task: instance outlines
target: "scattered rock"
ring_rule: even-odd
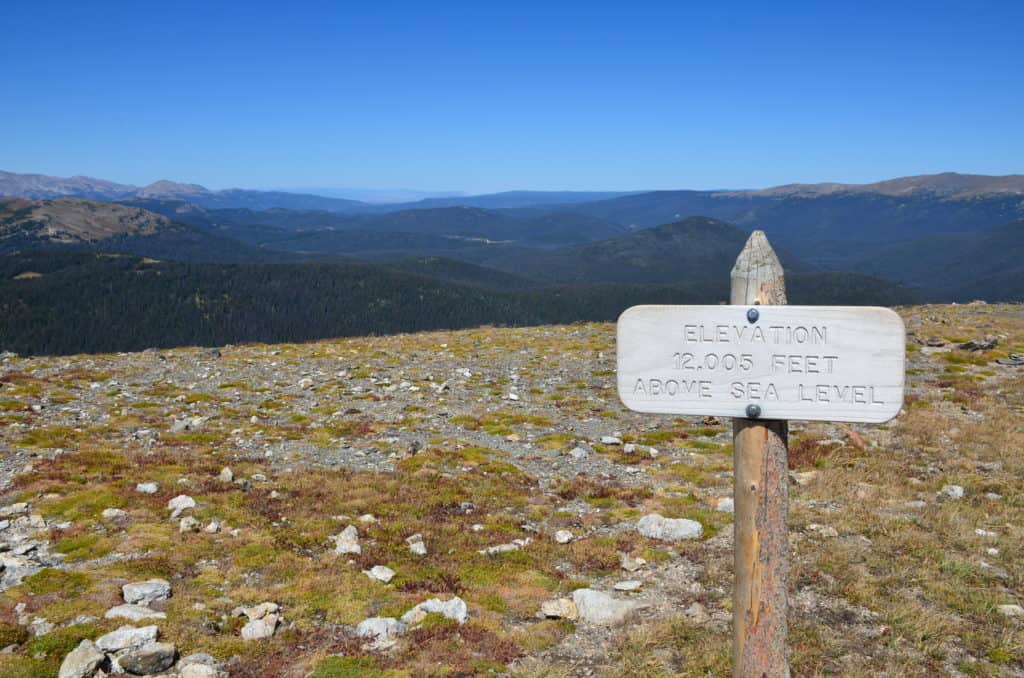
[[[575,447],[568,453],[572,458],[577,461],[581,461],[585,459],[589,456],[589,451],[582,447]]]
[[[159,489],[159,484],[155,482],[144,482],[136,485],[136,491],[145,494],[156,494]]]
[[[982,340],[972,340],[959,344],[960,349],[971,351],[990,350],[994,348],[998,345],[998,339],[993,337],[986,337]]]
[[[166,614],[163,612],[159,612],[143,605],[129,604],[124,604],[113,607],[105,613],[104,617],[108,619],[125,619],[135,622],[153,619],[166,619]]]
[[[58,678],[90,678],[106,663],[106,657],[91,640],[85,639],[79,645],[65,657],[59,669]]]
[[[833,538],[838,537],[838,533],[836,529],[830,526],[829,526],[812,523],[807,526],[807,530],[822,537],[829,538]]]
[[[406,624],[394,617],[374,617],[365,619],[356,626],[356,635],[361,638],[370,639],[369,648],[375,650],[384,650],[393,646],[397,638],[406,631]]]
[[[557,530],[554,535],[555,541],[559,544],[568,544],[573,540],[574,536],[571,531],[565,530]]]
[[[96,647],[106,652],[118,652],[123,650],[134,649],[156,642],[158,635],[158,627],[153,625],[143,627],[123,626],[116,630],[102,636],[96,640]]]
[[[554,600],[546,601],[541,605],[540,614],[546,618],[563,619],[574,621],[580,617],[575,603],[570,598],[560,598]]]
[[[627,580],[616,583],[613,590],[627,592],[637,591],[641,589],[643,585],[643,582],[639,580]]]
[[[422,535],[417,533],[407,538],[406,542],[410,551],[416,555],[423,556],[427,554],[427,550]]]
[[[115,508],[108,508],[103,510],[101,516],[104,520],[115,521],[121,521],[127,519],[127,512],[121,509]]]
[[[401,617],[401,621],[410,626],[417,624],[421,621],[430,613],[438,613],[460,624],[464,624],[468,619],[468,609],[465,602],[457,596],[445,601],[435,598],[419,603]]]
[[[177,647],[171,643],[155,642],[124,654],[117,659],[117,663],[128,672],[137,675],[151,675],[160,673],[170,668],[174,663],[177,657]]]
[[[277,615],[272,614],[259,619],[253,620],[244,625],[241,631],[241,636],[243,640],[258,640],[268,638],[273,636],[276,630],[279,619]]]
[[[791,482],[799,486],[806,486],[811,484],[818,477],[818,471],[810,470],[812,471],[798,472],[790,472],[789,475]]]
[[[126,584],[122,586],[122,594],[126,604],[148,605],[154,602],[167,600],[171,594],[171,584],[165,580],[155,578],[146,581]]]
[[[941,494],[951,499],[960,499],[964,497],[965,492],[963,487],[958,485],[946,485],[940,490]]]
[[[718,500],[715,504],[715,510],[721,512],[730,513],[734,513],[734,499],[731,497],[726,497]]]
[[[335,554],[341,555],[344,554],[361,554],[362,550],[359,541],[357,528],[352,525],[348,525],[340,534],[333,537],[335,544]]]
[[[622,445],[622,440],[615,436],[602,436],[600,440],[601,444],[608,445]]]
[[[232,470],[228,467],[224,467],[218,475],[218,480],[225,483],[232,483],[234,479],[234,475]]]
[[[187,516],[182,518],[179,524],[179,533],[185,534],[191,532],[197,532],[201,529],[201,524],[198,520],[191,516]]]
[[[489,547],[478,551],[481,555],[493,555],[518,550],[531,542],[531,538],[525,538],[521,539],[517,539],[512,542]]]
[[[177,518],[183,511],[195,508],[197,504],[193,498],[187,495],[178,495],[169,501],[167,505],[167,509],[172,511],[171,518],[172,520]]]
[[[997,606],[997,611],[1001,614],[1007,617],[1020,617],[1024,616],[1024,607],[1016,604],[1005,604]]]
[[[673,541],[699,538],[704,530],[699,522],[687,519],[669,519],[657,514],[649,514],[640,519],[637,524],[637,529],[640,534],[646,537],[663,541]]]
[[[29,505],[25,502],[20,502],[5,506],[0,509],[0,517],[5,518],[25,513],[28,511]]]
[[[631,601],[618,600],[607,594],[593,589],[577,589],[573,594],[572,600],[576,606],[580,620],[598,625],[615,625],[623,622],[633,612],[638,609],[638,605]]]
[[[396,574],[394,570],[386,566],[381,565],[377,565],[368,570],[364,570],[364,573],[371,579],[382,582],[386,584],[392,580]]]
[[[633,557],[628,554],[622,553],[620,556],[620,565],[622,569],[632,573],[643,568],[647,565],[647,561],[645,559],[637,557]]]

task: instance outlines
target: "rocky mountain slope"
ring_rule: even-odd
[[[727,421],[632,414],[614,395],[614,325],[584,324],[517,329],[484,329],[271,345],[257,344],[89,356],[0,358],[0,545],[5,568],[0,574],[0,675],[25,676],[94,675],[96,666],[157,667],[171,676],[364,676],[457,675],[584,676],[729,675],[731,577],[731,429]],[[901,308],[908,332],[907,396],[902,414],[887,426],[792,423],[790,646],[794,676],[1024,676],[1024,460],[1024,368],[1010,356],[1024,353],[1024,313],[1019,306],[972,305]],[[968,338],[989,348],[962,348]]]

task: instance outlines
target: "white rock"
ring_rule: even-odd
[[[627,616],[638,608],[635,602],[619,600],[605,593],[591,589],[577,589],[573,594],[573,601],[577,608],[580,620],[599,625],[614,625],[624,622]]]
[[[958,485],[946,485],[941,489],[941,493],[947,497],[953,499],[959,499],[963,498],[965,493],[963,487]]]
[[[799,472],[790,472],[790,480],[795,484],[799,486],[806,486],[814,482],[818,475],[818,471],[812,470],[811,471]]]
[[[190,509],[195,508],[197,504],[193,498],[187,495],[178,495],[169,501],[167,505],[167,509],[172,511],[171,519],[175,519],[184,511]]]
[[[833,538],[838,536],[838,532],[835,528],[830,526],[812,523],[807,526],[808,531],[819,535],[820,536],[828,538]]]
[[[457,596],[445,601],[435,598],[419,603],[402,616],[401,621],[410,626],[418,623],[430,613],[438,613],[460,624],[464,624],[468,619],[468,609],[465,602]]]
[[[202,524],[198,520],[191,516],[186,516],[180,520],[179,527],[179,533],[185,534],[191,532],[198,532]]]
[[[279,612],[280,608],[278,604],[271,602],[265,602],[254,606],[247,607],[241,606],[237,607],[232,610],[232,616],[245,616],[251,621],[261,619]]]
[[[703,531],[700,522],[687,519],[669,519],[657,514],[649,514],[640,519],[637,524],[637,529],[640,534],[649,538],[665,541],[673,541],[699,538]]]
[[[410,551],[416,555],[423,556],[428,553],[421,534],[414,534],[406,539],[406,542]]]
[[[105,661],[106,657],[96,646],[92,641],[85,639],[74,650],[65,657],[59,669],[58,678],[91,678]]]
[[[531,538],[524,538],[522,539],[517,539],[512,542],[489,547],[478,551],[481,555],[495,555],[507,552],[518,550],[531,543]]]
[[[1000,552],[998,548],[997,548],[990,547],[986,549],[986,554],[990,556],[998,556]]]
[[[978,536],[990,538],[994,538],[998,537],[998,533],[980,528],[976,528],[974,533]]]
[[[277,615],[270,614],[262,618],[250,621],[241,629],[241,637],[245,640],[256,640],[268,638],[274,635],[277,627],[278,619]]]
[[[569,452],[571,457],[575,460],[579,461],[587,458],[589,454],[588,450],[584,448],[580,447],[576,447]]]
[[[221,528],[220,523],[216,521],[212,521],[202,530],[206,533],[211,534],[215,534],[219,532]]]
[[[734,513],[734,500],[731,496],[718,500],[715,506],[716,511],[730,513]]]
[[[613,588],[617,591],[621,591],[628,592],[640,590],[643,586],[643,582],[639,580],[627,580],[616,583]]]
[[[557,530],[554,535],[555,541],[559,544],[567,544],[573,540],[574,536],[571,531],[565,530]]]
[[[105,613],[104,617],[108,619],[116,619],[120,618],[135,622],[153,619],[166,619],[166,614],[163,612],[159,612],[143,605],[129,604],[124,604],[113,607]]]
[[[507,399],[514,401],[518,401],[519,399],[519,395],[511,392],[507,394]]]
[[[997,611],[1001,614],[1008,617],[1020,617],[1024,616],[1024,607],[1016,604],[1005,604],[997,606]]]
[[[357,527],[349,524],[340,534],[333,537],[335,544],[335,554],[361,554],[361,547],[359,543]]]
[[[234,475],[232,470],[228,467],[224,467],[220,472],[218,476],[218,480],[222,482],[228,483],[232,483],[234,479]]]
[[[159,484],[155,482],[146,482],[137,484],[136,491],[141,493],[148,494],[156,494],[159,489]]]
[[[126,584],[122,586],[122,592],[125,602],[130,604],[147,605],[154,602],[167,600],[171,594],[171,586],[169,582],[163,579],[154,578],[146,581]]]
[[[363,638],[371,639],[370,649],[381,650],[386,649],[394,645],[397,638],[406,631],[406,625],[394,617],[374,617],[365,619],[356,626],[356,636]]]
[[[178,669],[178,678],[219,678],[221,674],[216,667],[203,664],[193,663]]]
[[[28,503],[24,502],[20,502],[5,506],[0,509],[0,516],[5,518],[25,513],[28,511],[29,507]]]
[[[371,579],[385,583],[389,583],[393,579],[396,574],[394,570],[386,566],[380,565],[376,565],[369,570],[365,570],[364,573]]]
[[[161,674],[173,665],[177,657],[177,649],[174,644],[162,642],[148,644],[118,657],[116,663],[120,667],[135,675],[150,675]]]
[[[153,625],[143,627],[123,626],[116,630],[102,636],[96,640],[96,646],[106,652],[118,652],[122,650],[138,648],[156,641],[158,634],[158,627]]]
[[[643,568],[647,563],[645,559],[641,558],[634,558],[628,554],[622,553],[620,555],[620,564],[621,568],[629,572],[634,572]]]
[[[601,444],[608,445],[621,445],[623,441],[619,438],[614,436],[602,436],[600,440]]]
[[[121,509],[115,508],[107,508],[102,511],[101,515],[104,520],[117,521],[123,520],[127,518],[127,512]]]
[[[377,518],[371,514],[362,514],[358,519],[361,523],[366,524],[373,524],[378,522]]]
[[[541,615],[547,618],[562,619],[573,621],[577,620],[579,616],[577,608],[574,602],[568,598],[560,598],[542,603],[540,610]]]

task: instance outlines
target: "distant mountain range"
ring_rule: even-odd
[[[930,175],[865,184],[801,184],[747,191],[659,191],[636,193],[509,192],[482,196],[453,196],[382,205],[311,194],[235,189],[215,192],[195,184],[160,181],[143,188],[83,177],[61,178],[0,172],[0,211],[0,259],[21,278],[0,282],[0,308],[30,314],[51,312],[33,304],[57,304],[54,295],[69,294],[87,311],[89,295],[124,284],[122,295],[140,294],[175,318],[190,318],[188,286],[199,285],[219,299],[245,294],[277,305],[285,291],[328,312],[360,313],[358,299],[402,312],[394,318],[376,306],[366,322],[319,323],[302,331],[288,329],[298,316],[284,311],[263,324],[244,313],[231,319],[229,302],[222,318],[197,334],[184,327],[175,336],[200,343],[246,338],[300,338],[328,333],[410,330],[478,322],[513,323],[615,318],[622,304],[668,300],[716,303],[727,298],[728,272],[751,229],[765,229],[786,267],[790,303],[899,304],[915,301],[1024,300],[1024,176]],[[63,248],[143,257],[140,264],[121,258],[66,259]],[[73,333],[54,340],[53,347],[123,346],[105,339],[93,345]],[[347,306],[316,295],[336,294],[348,284],[363,285]],[[428,288],[431,301],[419,316],[401,295],[417,296]],[[446,303],[477,305],[476,310],[445,311]],[[138,322],[150,322],[151,308],[138,308]],[[276,285],[278,291],[261,296],[262,285]],[[317,284],[317,275],[329,276],[335,283]],[[85,271],[105,281],[92,284]],[[89,331],[104,335],[103,325]]]

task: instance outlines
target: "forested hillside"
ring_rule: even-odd
[[[232,265],[183,263],[86,252],[36,251],[0,256],[0,349],[29,354],[121,351],[184,345],[219,345],[238,342],[298,341],[324,337],[392,333],[493,324],[527,325],[615,319],[627,306],[643,303],[718,303],[726,299],[728,282],[670,286],[610,285],[535,288],[505,291],[456,283],[356,261],[310,261],[301,263]],[[868,281],[860,287],[826,273],[824,278],[795,276],[791,285],[793,298],[818,303],[851,303],[851,293],[862,303],[887,304],[909,302],[912,296],[881,281]],[[417,266],[447,267],[442,261]]]

